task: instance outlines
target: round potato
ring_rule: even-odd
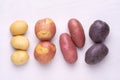
[[[16,21],[12,23],[10,27],[10,31],[12,35],[21,35],[25,34],[28,28],[28,24],[23,20],[16,20]]]
[[[44,41],[39,43],[38,43],[35,48],[34,55],[36,60],[43,64],[49,63],[53,58],[54,57],[56,52],[56,48],[54,44],[48,41]]]
[[[108,53],[109,51],[109,50],[106,45],[102,44],[104,43],[98,43],[100,44],[95,44],[89,48],[86,52],[85,57],[85,62],[88,64],[93,65],[98,63],[102,61]]]
[[[106,38],[109,34],[110,30],[109,25],[105,22],[101,20],[95,20],[97,21],[93,21],[95,22],[90,26],[89,33],[90,38],[96,43],[102,43]]]
[[[26,63],[28,61],[29,57],[28,53],[26,51],[18,50],[14,52],[11,56],[11,61],[16,65],[22,65]]]
[[[12,36],[11,42],[11,46],[12,44],[13,48],[23,50],[27,50],[29,46],[29,39],[28,41],[27,37],[21,36],[14,36],[13,38]]]
[[[45,19],[42,19],[38,21],[37,22],[35,26],[35,33],[38,39],[43,40],[51,40],[54,36],[56,32],[56,26],[52,19],[48,18],[43,18]]]

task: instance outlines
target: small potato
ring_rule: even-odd
[[[78,48],[82,48],[84,46],[85,42],[85,36],[84,31],[82,25],[77,19],[73,18],[69,20],[68,25],[69,30],[71,35],[71,37],[73,41]]]
[[[23,50],[27,50],[29,46],[29,41],[26,37],[22,36],[14,36],[13,38],[12,36],[11,42],[11,46],[12,44],[13,48]]]
[[[56,51],[56,46],[52,43],[48,41],[44,41],[39,43],[38,43],[35,48],[34,55],[35,59],[39,62],[43,64],[47,64],[48,63],[52,60],[55,55]]]
[[[66,33],[64,33],[60,35],[60,46],[63,56],[67,63],[71,64],[75,63],[78,57],[77,56],[77,50],[73,42],[72,41],[71,37]]]
[[[104,41],[108,35],[110,31],[109,25],[105,22],[100,20],[96,20],[91,26],[89,30],[89,35],[92,40],[96,43],[100,43]]]
[[[28,61],[29,57],[28,53],[26,51],[18,50],[14,52],[11,56],[11,61],[16,65],[22,65],[26,63]]]
[[[12,35],[21,35],[25,34],[28,28],[28,24],[23,20],[16,20],[16,21],[12,23],[10,27],[10,31]]]
[[[86,63],[91,65],[96,64],[102,61],[106,55],[107,55],[109,50],[108,49],[104,44],[100,43],[101,44],[95,44],[88,49],[85,55],[85,61]]]
[[[56,26],[54,22],[52,21],[53,20],[49,18],[45,18],[40,20],[36,23],[35,28],[35,33],[37,38],[41,40],[51,40],[54,36],[56,32]]]

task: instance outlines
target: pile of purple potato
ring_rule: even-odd
[[[77,55],[77,51],[76,47],[80,48],[84,47],[85,41],[85,37],[84,30],[81,23],[77,20],[77,19],[73,18],[69,20],[68,23],[68,27],[70,34],[70,35],[67,33],[63,33],[60,35],[60,39],[59,41],[61,50],[64,58],[66,62],[70,64],[74,64],[77,60],[78,56]],[[94,64],[98,63],[103,60],[103,59],[108,53],[108,49],[103,43],[103,42],[106,38],[108,35],[110,30],[108,24],[100,20],[96,20],[90,27],[89,34],[90,38],[94,41],[95,44],[89,48],[86,52],[85,57],[85,61],[86,63],[92,65],[90,64]]]
[[[106,38],[108,35],[110,30],[108,24],[105,22],[100,20],[96,20],[91,26],[89,31],[89,35],[91,39],[92,39],[95,44],[88,49],[85,56],[85,60],[87,64],[94,64],[98,63],[107,55],[109,50],[108,50],[107,46],[104,45],[103,42]]]

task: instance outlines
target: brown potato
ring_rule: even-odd
[[[41,40],[51,40],[54,36],[56,32],[56,26],[52,19],[48,18],[45,18],[40,20],[36,23],[35,28],[35,33],[37,38]]]
[[[60,35],[60,47],[65,60],[67,60],[65,61],[71,64],[75,63],[77,59],[77,49],[75,47],[74,42],[73,44],[71,37],[66,33],[64,33]]]
[[[78,48],[82,48],[84,46],[85,42],[85,36],[84,31],[82,25],[77,19],[73,18],[69,20],[68,25],[69,30],[71,35],[71,37],[73,41]]]
[[[45,41],[38,43],[35,48],[34,55],[35,59],[41,63],[44,64],[48,63],[52,60],[55,55],[56,51],[56,46],[52,43],[48,41]]]

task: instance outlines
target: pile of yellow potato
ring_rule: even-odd
[[[11,46],[17,51],[13,52],[13,54],[11,56],[11,61],[16,65],[22,65],[26,63],[28,61],[29,57],[27,50],[29,46],[29,42],[28,38],[23,35],[27,32],[28,26],[28,24],[23,20],[16,20],[16,21],[12,23],[10,27],[10,31],[13,36],[11,39],[10,44],[11,42]]]

